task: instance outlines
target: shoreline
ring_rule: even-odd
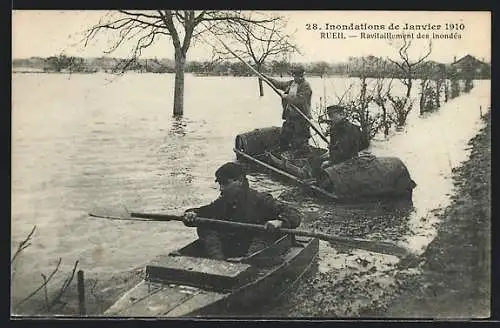
[[[490,193],[491,181],[491,110],[482,117],[487,123],[467,144],[472,147],[469,159],[453,171],[452,177],[455,188],[452,198],[452,203],[440,214],[441,221],[436,238],[431,242],[424,253],[413,264],[422,271],[422,275],[414,275],[403,278],[398,293],[389,303],[382,307],[365,311],[364,316],[400,318],[430,318],[434,319],[455,318],[490,318],[491,286],[491,197]]]

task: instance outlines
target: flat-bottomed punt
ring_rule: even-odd
[[[319,245],[318,239],[305,237],[293,237],[286,235],[267,248],[236,261],[217,260],[204,257],[198,240],[175,252],[160,256],[147,265],[145,279],[126,293],[104,313],[109,316],[138,317],[210,317],[251,316],[263,308],[270,307],[279,298],[294,288],[301,277],[312,270],[316,264]]]
[[[244,162],[257,169],[265,169],[275,175],[288,178],[301,185],[306,186],[320,196],[327,196],[330,200],[339,201],[357,202],[366,200],[399,199],[411,200],[413,191],[416,185],[403,161],[396,157],[377,157],[371,154],[364,152],[358,156],[334,165],[321,168],[322,156],[329,150],[311,146],[308,150],[293,154],[280,151],[279,146],[280,127],[269,127],[250,131],[236,136],[234,150],[238,161]]]

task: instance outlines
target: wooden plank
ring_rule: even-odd
[[[193,257],[183,256],[166,256],[164,255],[159,257],[146,267],[146,280],[189,285],[199,287],[210,290],[224,291],[229,290],[249,279],[251,275],[251,265],[240,263],[233,263],[219,260]]]
[[[193,297],[193,293],[198,293],[198,291],[192,292],[182,292],[180,289],[166,286],[157,292],[146,297],[135,303],[131,306],[126,308],[118,314],[121,316],[159,316],[170,311],[185,300]]]
[[[219,293],[215,292],[201,291],[200,293],[180,304],[169,312],[165,313],[165,316],[172,317],[178,317],[187,315],[194,310],[198,309],[216,302],[230,294],[226,293]],[[220,316],[224,313],[219,313]]]
[[[198,272],[206,275],[210,275],[234,278],[251,268],[249,264],[235,263],[212,259],[184,256],[177,256],[161,255],[151,262],[146,268],[161,268],[169,270],[180,270],[194,272]]]
[[[148,297],[164,288],[164,286],[160,284],[156,283],[152,283],[141,281],[134,287],[128,291],[116,302],[112,306],[106,310],[105,315],[121,315],[121,312],[132,306],[137,302],[143,299]]]

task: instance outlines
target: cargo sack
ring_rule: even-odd
[[[268,127],[266,128],[256,129],[252,131],[237,135],[235,141],[235,148],[252,156],[259,155],[265,153],[266,151],[270,151],[278,147],[279,147],[279,140],[281,132],[281,127]]]
[[[323,188],[334,193],[341,199],[372,198],[378,198],[384,196],[398,197],[399,196],[411,198],[412,191],[417,185],[411,178],[407,168],[399,158],[393,157],[376,157],[372,155],[363,155],[332,166],[324,169],[320,176],[320,183]]]

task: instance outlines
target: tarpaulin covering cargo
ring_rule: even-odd
[[[376,157],[372,155],[364,155],[327,168],[322,171],[319,179],[320,186],[326,190],[335,193],[340,199],[366,198],[379,197],[383,195],[395,197],[401,196],[411,198],[412,190],[416,187],[416,183],[412,180],[406,166],[399,158],[393,157]]]

